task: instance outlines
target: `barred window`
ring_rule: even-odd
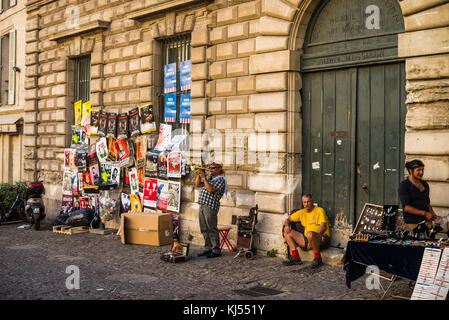
[[[90,100],[90,55],[74,59],[74,102],[81,100],[84,102]]]
[[[191,89],[185,90],[181,90],[180,81],[180,63],[191,59],[191,34],[187,34],[168,38],[163,40],[162,41],[162,73],[164,72],[164,66],[172,63],[176,63],[176,102],[176,119],[174,123],[171,123],[173,129],[181,128],[189,131],[189,124],[180,124],[180,99],[181,93],[190,93]],[[164,75],[162,74],[162,89],[160,101],[159,119],[157,119],[159,123],[164,123],[165,94],[163,92],[163,83]]]

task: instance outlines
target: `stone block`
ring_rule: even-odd
[[[449,78],[449,55],[437,55],[435,56],[429,56],[413,58],[406,59],[406,76],[408,80],[429,79]]]
[[[191,117],[190,132],[193,133],[202,133],[204,130],[204,117],[202,116],[193,116]]]
[[[227,76],[230,77],[236,77],[248,75],[249,69],[249,58],[242,58],[244,59],[239,59],[231,60],[227,61]]]
[[[285,193],[287,188],[287,180],[286,175],[279,174],[259,173],[248,173],[248,189],[254,191],[264,192],[271,193]],[[268,180],[271,183],[267,183]]]
[[[435,102],[437,103],[421,104],[409,105],[408,108],[406,118],[406,127],[414,130],[437,129],[445,129],[449,128],[449,103],[445,102]]]
[[[238,42],[237,47],[237,55],[240,59],[242,57],[247,57],[255,53],[255,39],[250,39],[246,40],[242,40]]]
[[[216,80],[216,95],[217,97],[224,96],[232,96],[237,94],[237,89],[236,82],[237,82],[235,78],[230,78],[226,79],[220,79]]]
[[[279,73],[258,74],[256,77],[256,92],[264,92],[283,91],[288,89],[288,72],[277,72]]]
[[[262,16],[252,27],[256,29],[251,32],[251,24],[250,27],[250,34],[256,35],[277,36],[288,36],[290,31],[291,23],[287,21],[280,19],[267,16]]]
[[[398,35],[398,57],[411,57],[437,54],[442,53],[448,53],[449,49],[447,37],[449,33],[449,27],[432,29],[403,33]]]
[[[276,214],[270,211],[268,212],[262,212],[259,205],[259,213],[258,218],[257,229],[259,232],[271,234],[277,234],[281,232],[283,224],[286,218],[287,217],[282,214]]]
[[[242,22],[244,23],[240,23],[228,26],[228,41],[234,41],[238,40],[247,39],[249,35],[249,23],[247,22]]]
[[[449,193],[449,183],[447,182],[437,182],[429,181],[430,194],[431,204],[432,206],[441,207],[449,207],[449,199],[447,196]]]
[[[289,50],[285,50],[283,51],[273,52],[254,55],[250,57],[249,64],[249,70],[250,74],[268,73],[272,72],[289,71],[300,71],[299,60],[300,62],[299,54],[298,52]]]
[[[247,183],[247,173],[245,172],[229,171],[225,171],[225,175],[229,189],[230,188],[246,189]]]
[[[208,109],[209,114],[224,114],[226,111],[226,98],[214,98],[209,101],[209,111]]]
[[[140,87],[149,86],[153,85],[152,80],[152,72],[150,71],[145,71],[147,72],[142,72],[138,73],[135,77],[135,84]]]
[[[278,160],[276,153],[283,153],[287,151],[287,133],[277,133],[267,129],[268,133],[258,132],[257,134],[249,136],[248,140],[249,152],[259,152],[263,153],[270,152],[271,160],[274,162]],[[261,155],[258,157],[262,160],[266,160],[263,158],[267,155]]]
[[[227,113],[247,113],[248,111],[248,96],[237,96],[233,97],[228,97],[226,100],[226,109]]]
[[[191,60],[193,64],[200,63],[202,63],[206,61],[206,47],[202,46],[203,47],[195,47],[191,48]]]
[[[215,129],[215,116],[209,116],[211,117],[207,117],[205,121],[205,130]]]
[[[255,38],[256,42],[256,53],[262,53],[275,51],[279,51],[288,49],[288,37],[286,36],[259,36]]]
[[[206,98],[202,98],[198,99],[195,99],[191,100],[191,114],[192,116],[199,115],[206,115],[208,111],[208,99]]]
[[[208,81],[206,84],[206,96],[210,98],[212,98],[216,96],[216,80],[212,80],[214,81]]]
[[[224,60],[233,59],[237,58],[237,43],[235,42],[231,42],[229,43],[225,43],[217,45],[217,60],[219,61]]]
[[[205,96],[205,81],[203,80],[199,80],[201,81],[192,81],[191,86],[191,97],[194,98],[201,98]]]
[[[210,31],[210,43],[213,44],[217,44],[226,42],[228,40],[227,37],[227,28],[226,26],[224,27],[217,27]]]
[[[449,3],[448,3],[435,7],[414,14],[410,16],[404,17],[405,29],[407,32],[428,29],[436,28],[440,27],[444,27],[448,25],[449,9]]]
[[[202,63],[200,64],[192,64],[191,71],[191,79],[192,81],[201,80],[207,80],[208,78],[208,63]]]
[[[219,61],[221,62],[216,62],[211,64],[209,70],[210,78],[213,79],[221,79],[226,77],[226,68],[227,62],[225,61]]]
[[[442,132],[430,130],[424,130],[426,131],[406,132],[405,137],[405,153],[409,155],[449,155],[449,144],[446,142],[449,141],[449,132]]]
[[[292,21],[295,14],[297,10],[291,6],[280,0],[262,0],[261,7],[262,16],[263,15],[265,15],[274,17],[282,19],[288,21]]]
[[[220,201],[220,205],[222,206],[231,207],[235,207],[235,205],[236,191],[228,191],[228,193],[223,195],[223,196]]]
[[[232,7],[225,8],[217,10],[217,26],[221,26],[236,23],[238,18],[238,9],[237,5]]]
[[[212,28],[218,27],[217,26],[217,11],[212,11],[214,12],[209,12],[207,15],[207,27]]]
[[[245,21],[259,18],[261,13],[261,4],[259,0],[255,1],[251,1],[247,3],[242,4],[238,6],[238,21]]]
[[[254,125],[255,115],[253,114],[242,114],[237,117],[237,123],[236,125],[237,129],[254,129]]]
[[[288,96],[286,91],[282,92],[266,93],[262,93],[254,94],[249,96],[249,111],[253,112],[282,111],[287,110],[288,100],[287,102]]]
[[[218,130],[236,129],[236,116],[234,115],[217,115],[215,119],[215,128]]]
[[[445,0],[429,0],[425,1],[417,0],[404,0],[399,2],[400,5],[402,10],[402,14],[405,16],[408,16],[414,13],[419,12],[425,10],[429,8],[435,7],[446,2]]]
[[[191,45],[192,47],[207,46],[209,43],[209,31],[206,29],[196,29],[198,30],[194,30],[191,34]]]
[[[153,52],[153,45],[152,41],[144,41],[137,44],[136,49],[136,54],[140,56],[147,56],[152,54]]]
[[[247,76],[245,77],[241,77],[237,78],[237,92],[239,95],[246,94],[250,94],[255,92],[255,76]]]
[[[281,132],[287,132],[287,112],[278,112],[276,113],[259,113],[255,115],[255,129],[258,131],[263,131],[265,130]]]
[[[255,200],[255,193],[251,191],[245,191],[241,190],[236,192],[235,206],[239,208],[247,208],[247,209],[251,208],[255,206],[257,202]]]
[[[217,57],[217,46],[211,46],[206,49],[206,58],[208,62],[211,62],[216,61]]]

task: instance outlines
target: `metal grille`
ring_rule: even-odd
[[[84,102],[90,100],[90,56],[83,56],[74,60],[75,64],[74,73],[75,80],[74,85],[75,92],[74,93],[74,101],[82,100]]]
[[[177,113],[176,122],[172,124],[172,128],[176,129],[180,128],[184,130],[189,130],[189,124],[179,124],[180,104],[180,96],[181,92],[180,83],[180,62],[192,59],[191,58],[191,45],[190,47],[191,37],[189,33],[185,35],[177,36],[162,40],[162,69],[163,71],[166,64],[177,63],[177,86],[176,90],[177,98]],[[164,108],[165,96],[162,91],[161,97],[159,115],[159,119],[158,119],[160,123],[164,122]],[[182,91],[182,93],[190,93],[190,89],[185,91]],[[162,77],[162,83],[164,78]],[[163,89],[163,82],[162,87]]]

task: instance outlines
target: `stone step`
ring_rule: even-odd
[[[343,267],[343,265],[344,249],[343,249],[332,247],[329,248],[321,252],[322,259],[324,264],[327,264],[333,266],[339,267]],[[311,262],[314,258],[312,249],[306,252],[300,249],[299,250],[299,254],[302,260],[305,261]]]

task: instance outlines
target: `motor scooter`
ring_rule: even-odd
[[[26,196],[27,197],[25,209],[25,212],[28,218],[27,220],[30,222],[34,230],[39,230],[41,222],[45,217],[45,207],[43,203],[42,195],[45,194],[45,189],[43,184],[39,181],[35,181],[28,184]]]

